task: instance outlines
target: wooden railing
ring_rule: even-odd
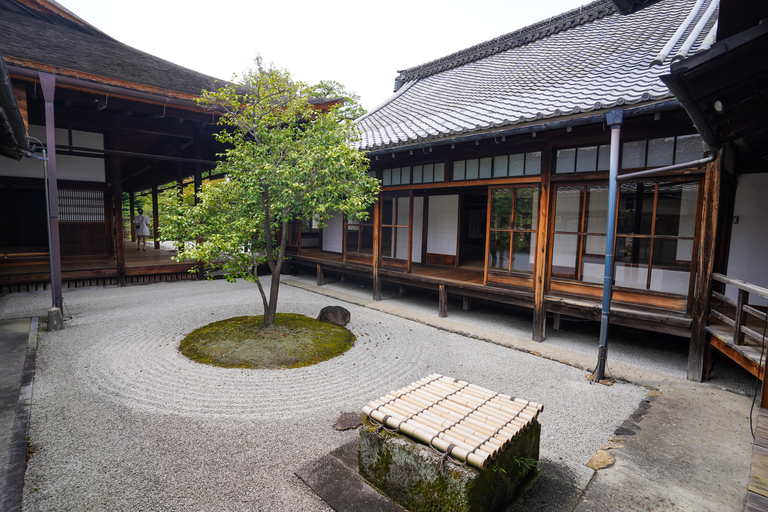
[[[712,337],[710,343],[762,380],[765,366],[765,360],[768,355],[765,350],[765,332],[768,316],[764,307],[749,305],[750,297],[758,296],[768,300],[768,289],[716,273],[712,277],[714,282],[721,283],[723,286],[713,286],[712,297],[710,302],[709,321],[706,330]],[[725,295],[725,285],[736,288],[738,298],[735,300]],[[716,292],[716,287],[722,288]]]

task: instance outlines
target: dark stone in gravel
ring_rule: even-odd
[[[320,312],[317,318],[318,321],[326,322],[343,327],[349,323],[351,316],[348,310],[340,306],[325,306]]]
[[[632,430],[641,430],[639,426],[631,421],[632,420],[625,420],[620,426],[627,429]]]
[[[335,430],[343,431],[359,427],[362,423],[364,416],[361,412],[352,412],[350,413],[342,413],[334,426]]]
[[[615,431],[614,430],[614,434],[619,435],[623,435],[630,436],[635,435],[635,432],[629,429],[622,427],[617,427]]]

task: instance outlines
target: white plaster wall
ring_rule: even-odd
[[[431,254],[453,255],[457,255],[458,221],[458,215],[459,195],[447,195],[445,196],[430,196],[429,201],[428,223],[427,240],[427,252]]]
[[[734,211],[734,216],[739,216],[739,223],[732,226],[728,267],[727,275],[732,278],[739,279],[768,289],[768,174],[749,174],[738,177]],[[768,305],[768,301],[750,297],[750,304]],[[736,291],[729,286],[726,291],[727,296],[736,299]]]
[[[105,164],[103,158],[86,158],[57,154],[56,158],[57,170],[57,180],[70,180],[94,182],[105,182]],[[7,176],[43,179],[44,175],[43,162],[36,159],[24,158],[19,162],[9,159],[1,159],[0,164],[0,176]],[[72,131],[72,142],[73,146],[104,149],[103,135],[98,133]],[[45,131],[44,127],[36,125],[29,125],[29,135],[46,142]],[[68,130],[56,129],[56,144],[69,144]]]
[[[423,222],[423,197],[414,197],[414,201],[413,224],[412,228],[413,232],[412,239],[412,262],[421,263],[422,244]]]
[[[323,230],[323,245],[322,249],[326,251],[338,253],[342,253],[343,227],[343,217],[341,214],[337,214],[332,217],[325,219],[327,225]]]

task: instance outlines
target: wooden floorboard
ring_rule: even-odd
[[[768,409],[760,408],[757,421],[755,445],[753,453],[746,510],[754,512],[762,511],[764,512],[768,511],[768,446]]]
[[[765,360],[768,354],[762,352],[762,345],[758,345],[751,343],[746,343],[743,345],[737,345],[733,343],[733,328],[720,323],[707,325],[706,330],[711,335],[710,343],[721,352],[736,362],[749,371],[754,375],[758,375],[758,367],[764,372],[765,366]]]
[[[180,275],[188,271],[196,263],[191,261],[176,262],[172,258],[177,252],[163,249],[155,249],[152,242],[148,242],[145,250],[136,250],[136,243],[125,239],[125,255],[126,275],[136,277],[154,275]],[[62,280],[78,286],[84,286],[92,280],[103,280],[94,282],[103,283],[105,279],[117,278],[117,263],[115,258],[82,258],[77,260],[63,259],[61,264]],[[24,261],[18,260],[9,264],[0,264],[0,285],[17,289],[21,286],[50,281],[50,261],[37,258],[33,261]]]

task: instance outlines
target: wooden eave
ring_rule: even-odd
[[[89,88],[87,83],[97,84],[108,87],[111,96],[152,104],[163,105],[165,101],[160,98],[168,98],[189,102],[188,107],[175,103],[175,107],[201,112],[208,112],[205,108],[196,105],[196,100],[200,96],[178,91],[125,81],[85,72],[50,65],[10,56],[4,56],[7,65],[21,68],[34,72],[41,72],[73,79],[84,82],[78,85],[63,83],[57,83],[57,87],[83,91],[93,91],[93,88]],[[162,97],[155,100],[146,98],[139,98],[111,89],[113,87]],[[20,81],[31,78],[20,73],[9,70],[11,77]]]

